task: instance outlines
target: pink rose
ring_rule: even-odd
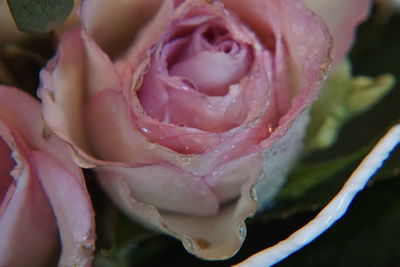
[[[94,250],[94,213],[81,171],[73,162],[65,145],[46,131],[41,116],[41,108],[39,103],[30,96],[23,92],[13,88],[0,86],[0,155],[1,159],[0,176],[0,266],[54,266],[58,260],[60,266],[90,266]],[[60,257],[59,252],[60,244],[62,252]]]
[[[317,95],[327,74],[331,60],[332,39],[324,22],[298,0],[242,0],[210,1],[203,0],[169,1],[144,0],[111,2],[87,0],[83,2],[81,9],[83,25],[69,32],[61,41],[57,55],[41,73],[42,83],[39,94],[43,101],[45,120],[52,131],[70,145],[75,159],[81,167],[94,168],[103,187],[114,201],[131,217],[152,227],[181,239],[188,251],[202,258],[219,259],[230,257],[240,248],[246,233],[244,221],[256,211],[258,205],[268,204],[282,185],[289,170],[301,149],[310,105]],[[353,29],[360,16],[353,20],[354,10],[366,14],[368,0],[356,9],[344,9],[339,21],[328,25],[336,39],[336,25],[345,25],[344,45],[339,38],[334,53],[339,60],[349,46]],[[342,7],[351,6],[355,1],[340,1]]]

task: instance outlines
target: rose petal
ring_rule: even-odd
[[[116,177],[120,177],[126,181],[132,198],[144,203],[157,207],[157,209],[162,210],[198,216],[213,216],[218,212],[219,204],[218,200],[207,184],[203,182],[201,177],[192,174],[179,169],[173,166],[165,164],[153,165],[136,168],[112,167],[107,167],[107,170],[113,174],[109,177],[104,177],[101,179],[113,179]]]
[[[205,51],[189,59],[177,63],[171,66],[170,71],[170,75],[184,77],[190,80],[199,90],[201,92],[207,95],[225,95],[228,90],[229,85],[237,83],[248,70],[251,59],[249,55],[249,51],[245,50],[233,56],[223,52],[215,52]]]
[[[333,54],[335,63],[341,61],[349,49],[354,40],[354,37],[356,26],[366,18],[370,10],[372,2],[371,0],[337,0],[333,1],[329,0],[302,0],[313,12],[322,17],[327,24],[334,40]]]
[[[106,0],[84,0],[81,9],[81,15],[85,29],[89,32],[104,51],[111,55],[114,55],[126,48],[135,35],[137,35],[141,27],[149,21],[159,8],[162,1],[158,0],[125,0],[113,2]],[[172,1],[164,1],[168,2]]]
[[[87,70],[85,84],[87,88],[87,97],[89,98],[97,92],[110,89],[118,90],[122,88],[122,85],[115,68],[109,57],[105,54],[90,36],[84,31],[81,32],[81,37],[83,41],[87,58]]]
[[[80,29],[77,28],[65,34],[60,43],[59,49],[56,56],[49,63],[46,68],[41,71],[41,84],[37,94],[43,101],[43,115],[46,122],[55,134],[56,134],[64,140],[79,145],[85,152],[90,151],[86,138],[84,128],[84,122],[82,116],[82,106],[85,97],[84,82],[84,77],[86,66],[84,46],[80,36]]]
[[[92,162],[97,161],[90,155],[91,151],[85,131],[85,121],[83,115],[83,105],[86,101],[86,97],[99,91],[110,89],[120,89],[121,84],[116,72],[107,56],[102,52],[84,32],[82,33],[80,28],[76,28],[65,35],[60,42],[59,50],[55,58],[52,59],[46,68],[41,71],[41,77],[42,83],[38,91],[38,95],[43,101],[43,115],[47,123],[54,133],[68,143],[69,143],[76,153],[84,155],[89,160],[78,162],[82,165],[87,166],[92,166]],[[89,81],[93,82],[92,86],[88,86],[85,81]],[[82,157],[76,156],[75,160],[80,161]],[[85,51],[86,47],[90,49],[90,53]],[[86,80],[84,74],[89,74]],[[82,40],[81,34],[84,36]]]
[[[228,162],[223,164],[217,168],[209,175],[204,178],[207,183],[213,190],[218,197],[221,203],[226,203],[237,198],[238,193],[243,185],[250,180],[255,181],[261,176],[261,169],[262,165],[260,156],[257,152],[240,158]]]
[[[89,196],[82,175],[79,180],[74,177],[59,163],[44,153],[37,151],[33,152],[34,163],[37,168],[38,177],[42,184],[57,219],[57,224],[60,232],[62,243],[62,253],[59,262],[59,266],[91,266],[91,262],[94,252],[95,242],[94,214]]]
[[[1,217],[0,223],[8,226],[0,227],[9,231],[11,236],[16,243],[8,241],[13,246],[26,246],[26,253],[15,248],[9,250],[25,256],[34,255],[31,262],[29,257],[14,257],[22,260],[22,265],[13,262],[10,266],[26,266],[27,262],[34,266],[46,266],[49,261],[53,261],[52,266],[57,259],[58,237],[57,224],[61,230],[63,252],[59,266],[89,266],[94,252],[94,217],[88,193],[86,189],[81,170],[74,164],[64,143],[44,131],[44,126],[41,116],[40,104],[32,97],[22,91],[12,88],[0,86],[0,117],[7,125],[0,122],[0,134],[9,147],[16,147],[13,156],[18,164],[12,173],[15,179],[15,189],[5,210],[4,216]],[[19,228],[20,234],[16,234],[9,224],[11,220]],[[71,241],[67,233],[71,228],[75,239]],[[9,257],[4,255],[4,260],[8,261]],[[31,149],[37,149],[41,151],[32,152]],[[35,260],[42,261],[36,265]],[[37,244],[37,240],[41,240],[40,245]],[[57,218],[57,223],[54,217],[54,212]],[[17,139],[12,141],[12,136]]]
[[[86,117],[89,125],[88,130],[92,142],[96,144],[95,151],[103,160],[110,161],[108,164],[114,164],[110,162],[123,162],[141,164],[157,163],[162,162],[162,159],[173,159],[175,162],[176,155],[170,151],[166,150],[159,146],[148,141],[134,126],[131,121],[128,107],[121,93],[117,91],[109,90],[93,96],[86,106]],[[152,150],[158,150],[158,153],[145,153],[143,152]],[[106,129],[103,125],[107,125]]]
[[[10,132],[8,126],[0,121],[0,135],[10,148],[14,146],[13,155],[17,164],[12,173],[13,179],[13,183],[8,189],[7,203],[1,203],[0,218],[0,259],[0,266],[12,266],[21,267],[29,265],[34,266],[43,266],[52,265],[56,262],[58,237],[57,228],[53,212],[50,206],[47,198],[31,164],[26,146],[20,137],[17,132]]]
[[[138,202],[132,197],[126,180],[120,175],[116,175],[108,168],[102,167],[98,169],[98,174],[103,187],[120,207],[129,215],[136,220],[141,221],[147,225],[168,233],[182,240],[186,248],[192,253],[200,257],[210,259],[223,259],[229,257],[239,249],[243,241],[246,234],[246,229],[243,223],[244,219],[255,212],[257,208],[257,203],[250,197],[250,191],[251,181],[242,187],[242,197],[231,205],[224,207],[216,216],[191,216],[179,215],[175,213],[161,212],[157,211],[154,207]],[[113,180],[108,178],[113,176]]]
[[[63,162],[64,166],[74,174],[74,177],[81,175],[79,169],[70,158],[68,149],[62,143],[51,137],[51,133],[48,132],[42,119],[41,108],[40,104],[33,97],[18,89],[4,86],[0,86],[0,118],[16,131],[30,148],[36,149],[44,151],[53,157]]]

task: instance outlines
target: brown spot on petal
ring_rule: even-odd
[[[42,132],[42,137],[47,141],[51,138],[52,134],[51,130],[46,126],[44,126]]]
[[[199,248],[204,249],[208,249],[210,247],[210,243],[207,241],[203,239],[199,238],[193,238],[193,240],[197,245]]]
[[[320,65],[320,67],[321,71],[325,73],[327,73],[329,71],[330,67],[330,62],[326,62]]]
[[[55,97],[54,92],[49,90],[47,88],[43,90],[47,90],[46,91],[49,97],[54,104],[55,100]]]

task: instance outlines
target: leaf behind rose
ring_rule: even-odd
[[[44,32],[52,30],[57,25],[65,20],[73,9],[74,1],[72,0],[34,0],[36,1],[28,0],[7,0],[9,7],[17,26],[20,31],[29,32]]]
[[[334,71],[327,81],[318,99],[314,104],[311,112],[312,118],[311,122],[308,128],[306,143],[306,150],[309,152],[314,150],[325,149],[331,146],[336,140],[340,130],[344,124],[346,122],[369,109],[380,100],[394,87],[395,81],[395,77],[390,74],[386,74],[380,75],[375,78],[364,76],[352,76],[351,64],[347,59],[335,67]]]

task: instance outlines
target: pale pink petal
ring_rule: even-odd
[[[110,196],[128,215],[136,220],[144,223],[149,227],[163,231],[181,240],[187,250],[201,258],[214,259],[224,259],[236,253],[240,247],[246,235],[246,228],[244,224],[245,218],[254,214],[257,208],[256,202],[252,199],[250,194],[252,181],[248,181],[241,189],[242,193],[240,199],[229,205],[224,206],[216,216],[191,216],[183,215],[161,211],[152,206],[138,202],[131,194],[129,189],[128,182],[122,175],[118,175],[111,169],[107,167],[101,167],[96,170],[104,189],[108,192]],[[113,180],[108,178],[113,176]]]
[[[188,79],[199,88],[199,91],[207,95],[225,95],[230,84],[234,84],[239,81],[242,76],[246,73],[249,67],[250,58],[246,57],[249,53],[241,53],[234,57],[232,57],[223,52],[212,53],[206,51],[190,59],[178,63],[171,66],[170,73],[171,75],[184,77]]]
[[[246,44],[233,40],[226,28],[222,25],[216,23],[208,22],[210,15],[204,15],[206,21],[193,31],[190,37],[174,39],[163,47],[163,55],[169,63],[168,70],[170,75],[185,77],[193,83],[199,91],[207,95],[226,95],[229,85],[237,83],[249,69],[253,59],[251,53],[251,48]],[[182,28],[187,26],[187,20],[194,20],[190,18],[185,21],[180,22]],[[175,31],[179,31],[178,27]]]
[[[9,224],[11,219],[16,227],[20,227],[18,235],[14,232],[13,228],[2,226],[1,229],[5,229],[16,239],[15,244],[9,240],[10,246],[19,246],[23,250],[10,249],[20,255],[27,256],[33,254],[34,258],[14,256],[17,259],[21,259],[22,263],[15,262],[9,266],[25,266],[29,264],[33,266],[45,266],[50,259],[53,263],[57,260],[58,248],[58,229],[63,233],[62,241],[63,253],[59,266],[89,266],[94,252],[94,216],[89,197],[81,171],[73,162],[65,144],[45,131],[40,112],[40,104],[34,98],[19,90],[2,86],[0,90],[0,118],[4,120],[12,134],[7,132],[4,124],[0,123],[0,134],[9,147],[15,147],[19,150],[12,152],[17,164],[12,174],[16,180],[9,186],[8,193],[12,193],[7,204],[2,200],[1,210],[4,210],[0,223]],[[69,240],[67,235],[68,229],[72,229],[75,240]],[[8,261],[10,257],[6,255],[0,258]],[[41,150],[32,153],[31,149]],[[19,242],[21,236],[25,241]],[[18,137],[13,141],[11,136]],[[37,259],[42,263],[34,263]],[[14,192],[9,191],[15,186]],[[24,245],[28,251],[24,252]],[[54,217],[54,213],[57,218],[57,223]],[[41,240],[39,246],[37,240]],[[28,225],[32,226],[28,230]]]
[[[251,179],[241,187],[241,193],[239,199],[230,204],[223,206],[217,215],[210,217],[200,217],[188,216],[177,214],[161,212],[164,224],[164,228],[173,235],[182,240],[184,246],[189,252],[194,254],[198,257],[205,259],[220,260],[228,258],[235,254],[240,248],[246,237],[246,230],[245,219],[253,215],[257,209],[257,203],[251,193],[252,184],[255,182]]]
[[[101,0],[84,0],[81,9],[81,16],[85,27],[104,51],[107,51],[110,55],[119,53],[120,52],[129,45],[134,36],[138,34],[141,27],[147,23],[155,14],[162,4],[162,0],[121,0],[117,1]],[[164,1],[168,2],[172,1]]]
[[[149,65],[147,70],[143,73],[137,73],[137,70],[135,73],[138,77],[134,76],[134,78],[140,78],[139,83],[141,83],[137,85],[137,91],[132,96],[134,102],[138,97],[138,101],[137,105],[142,107],[150,117],[157,120],[162,121],[168,122],[169,118],[168,105],[169,98],[167,89],[160,78],[160,74],[166,74],[167,71],[165,62],[159,61],[159,57],[156,55],[152,55],[149,59],[148,63]],[[160,53],[158,50],[156,53]],[[139,71],[142,71],[140,67]],[[133,103],[134,106],[136,103]]]
[[[250,180],[257,181],[261,175],[262,171],[262,167],[261,158],[259,153],[254,153],[225,163],[218,167],[209,175],[205,177],[205,180],[217,195],[221,203],[226,203],[237,198],[242,186]]]
[[[360,23],[366,18],[369,13],[372,4],[372,0],[302,0],[307,6],[309,8],[323,19],[327,24],[334,40],[333,54],[335,63],[341,61],[349,50],[354,40],[356,27]]]
[[[38,101],[31,96],[20,90],[12,87],[0,86],[0,118],[8,124],[11,127],[17,131],[24,141],[30,148],[44,151],[62,162],[66,168],[72,171],[75,177],[80,175],[80,171],[69,157],[70,154],[64,144],[54,139],[42,120],[41,110],[41,106]]]
[[[81,37],[85,47],[86,57],[87,70],[85,82],[87,93],[86,98],[89,98],[97,92],[104,90],[112,89],[117,90],[122,89],[122,84],[118,76],[117,71],[113,63],[110,59],[107,54],[105,54],[91,37],[84,31],[81,32]],[[66,52],[67,54],[69,52],[67,47]]]
[[[330,50],[332,41],[328,31],[322,20],[312,14],[304,5],[300,0],[284,0],[280,1],[268,0],[258,0],[252,1],[252,4],[246,4],[246,9],[241,8],[245,2],[238,0],[228,0],[223,3],[242,18],[244,22],[250,25],[257,35],[268,39],[261,40],[266,44],[270,44],[271,32],[277,37],[282,36],[283,40],[286,44],[287,53],[290,53],[290,64],[286,67],[291,73],[289,77],[291,78],[292,95],[299,95],[311,102],[316,96],[321,86],[322,73],[328,70],[330,62]]]
[[[286,48],[286,53],[290,53],[290,62],[278,62],[278,64],[285,64],[287,69],[291,71],[290,76],[292,90],[291,94],[295,96],[287,113],[281,117],[277,129],[273,128],[271,136],[263,141],[263,146],[267,147],[281,138],[291,126],[296,118],[300,116],[315,98],[325,78],[330,65],[331,39],[328,31],[321,20],[313,14],[299,1],[281,0],[283,1],[261,0],[253,1],[252,5],[248,5],[245,13],[242,8],[243,2],[237,0],[225,1],[225,5],[233,10],[247,23],[254,29],[259,36],[270,36],[270,31],[276,31],[275,36],[281,37],[285,44]],[[263,41],[270,45],[271,40],[267,39]],[[284,60],[280,55],[277,59]],[[283,67],[276,65],[278,70]]]
[[[0,205],[0,266],[11,266],[15,267],[34,266],[46,266],[53,265],[57,262],[58,246],[58,236],[57,227],[54,215],[45,193],[36,175],[35,170],[29,158],[30,156],[26,146],[20,137],[17,132],[11,132],[9,128],[0,119],[0,137],[4,140],[8,147],[13,147],[13,157],[17,163],[12,173],[12,182],[9,186],[6,198],[2,199]]]
[[[92,162],[97,160],[91,156],[91,149],[85,133],[85,118],[80,114],[83,114],[83,107],[87,97],[99,91],[111,89],[118,90],[122,86],[117,73],[108,57],[98,48],[89,36],[78,27],[65,35],[61,41],[57,55],[51,60],[46,68],[42,70],[41,77],[42,83],[38,91],[38,95],[43,101],[43,115],[51,131],[69,143],[76,154],[74,158],[80,164],[86,166],[92,166]],[[80,155],[84,155],[88,160],[83,160]],[[87,47],[90,52],[85,51]],[[85,73],[89,75],[84,77]]]
[[[174,12],[174,5],[172,0],[163,1],[163,2],[155,16],[140,32],[135,40],[131,45],[126,51],[123,60],[129,62],[129,64],[133,66],[137,66],[142,59],[143,61],[143,54],[147,51],[151,50],[151,48],[161,37],[166,30],[168,26],[171,22],[173,18]],[[154,1],[158,1],[156,0],[152,0],[148,2]],[[146,1],[148,0],[141,0]]]
[[[61,164],[44,153],[37,151],[33,151],[33,157],[35,166],[38,173],[38,177],[41,182],[56,217],[62,243],[62,253],[59,262],[59,266],[91,266],[91,262],[94,254],[95,240],[94,212],[91,203],[89,195],[86,189],[84,180],[82,174],[79,181],[68,172]]]
[[[207,184],[203,182],[201,177],[192,174],[170,165],[163,164],[152,165],[135,168],[117,167],[107,167],[107,170],[113,173],[111,177],[105,177],[102,179],[113,179],[118,176],[125,180],[131,193],[131,197],[139,201],[153,206],[160,210],[198,216],[213,216],[218,212],[219,206],[218,200]]]
[[[132,123],[128,107],[121,93],[117,91],[109,90],[101,93],[91,98],[86,107],[85,117],[87,118],[88,130],[92,142],[96,144],[95,153],[104,160],[112,162],[123,162],[137,164],[150,164],[159,163],[165,161],[176,161],[176,153],[154,143],[146,139],[145,136],[136,129]],[[107,125],[106,129],[103,125]]]
[[[170,122],[177,125],[183,125],[211,132],[223,132],[238,126],[243,122],[246,117],[248,109],[248,105],[242,97],[243,88],[239,85],[231,87],[228,94],[224,96],[207,97],[192,88],[188,87],[185,83],[179,82],[175,82],[175,84],[170,84],[174,81],[172,79],[168,79],[169,84],[166,84],[169,98],[168,102]]]
[[[43,116],[47,124],[56,135],[69,143],[73,143],[80,147],[84,152],[90,151],[88,143],[85,134],[85,124],[82,116],[83,104],[85,100],[86,90],[85,86],[86,56],[84,45],[80,36],[81,30],[77,28],[65,34],[60,42],[59,49],[56,56],[49,62],[46,68],[41,71],[41,84],[38,90],[38,96],[42,99],[43,105]]]

